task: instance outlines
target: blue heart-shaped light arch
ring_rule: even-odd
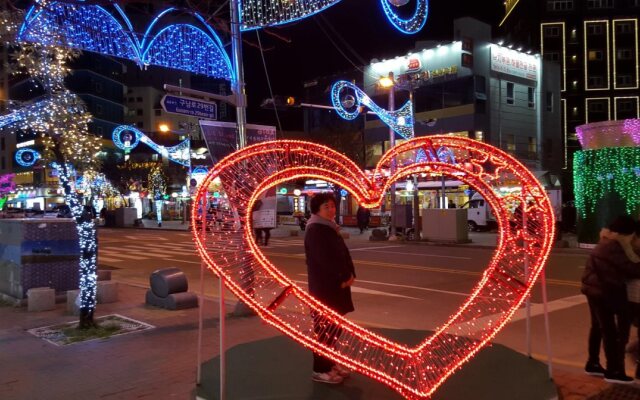
[[[195,20],[194,24],[176,23],[170,24],[158,29],[157,24],[171,13],[179,11],[174,8],[167,9],[158,14],[147,28],[143,37],[139,40],[128,17],[118,5],[114,4],[114,8],[122,21],[122,23],[103,7],[98,5],[53,2],[44,7],[32,7],[27,14],[18,34],[18,39],[22,41],[59,45],[131,60],[140,66],[151,65],[173,68],[235,82],[233,66],[218,36],[198,13],[190,13]]]

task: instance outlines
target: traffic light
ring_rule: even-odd
[[[271,109],[275,108],[280,110],[295,107],[300,107],[300,102],[296,97],[290,96],[287,97],[279,95],[277,95],[272,98],[268,98],[264,100],[261,104],[261,108]]]

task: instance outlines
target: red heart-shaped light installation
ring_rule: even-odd
[[[544,190],[527,168],[505,152],[478,141],[450,136],[430,136],[409,140],[395,147],[381,158],[372,178],[368,178],[352,161],[325,146],[301,141],[277,141],[260,143],[235,152],[218,163],[201,184],[197,194],[197,204],[201,204],[212,185],[220,187],[225,194],[219,199],[228,205],[220,210],[209,232],[194,229],[196,248],[210,270],[225,279],[225,284],[236,296],[256,311],[261,318],[295,340],[317,352],[386,384],[408,398],[428,398],[457,369],[474,355],[497,334],[528,295],[550,252],[554,233],[554,213]],[[409,347],[382,337],[350,321],[319,302],[298,286],[267,259],[256,245],[251,228],[251,209],[258,196],[265,190],[283,182],[303,178],[323,179],[345,188],[365,207],[378,207],[391,183],[410,175],[424,173],[452,176],[476,189],[491,205],[499,225],[499,241],[492,259],[470,296],[450,319],[416,347]],[[311,312],[330,326],[340,326],[338,341],[331,346],[319,342],[313,330]],[[456,155],[457,163],[437,159],[435,148],[447,148]],[[521,189],[505,197],[500,197],[498,188],[509,185]],[[389,168],[394,157],[398,166],[392,176],[385,177],[383,171]],[[431,156],[428,162],[415,162],[419,150]],[[198,208],[194,206],[192,219],[200,219]]]

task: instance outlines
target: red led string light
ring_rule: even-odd
[[[261,318],[303,345],[390,386],[409,399],[429,398],[441,384],[491,340],[508,321],[530,292],[545,263],[551,248],[555,222],[552,207],[543,189],[532,174],[513,157],[493,147],[474,140],[445,136],[415,138],[397,146],[383,156],[370,179],[351,160],[325,146],[301,141],[278,141],[255,144],[233,153],[218,163],[199,186],[196,204],[201,204],[202,196],[208,196],[211,187],[222,192],[218,217],[204,234],[201,229],[193,229],[196,248],[208,267],[218,275],[223,275],[230,290],[258,313]],[[299,178],[321,179],[347,189],[361,205],[371,208],[379,206],[392,182],[419,173],[435,173],[461,180],[478,191],[491,206],[499,225],[499,241],[491,261],[468,298],[452,316],[429,337],[414,348],[394,342],[351,322],[312,297],[269,261],[257,246],[253,235],[251,211],[259,195],[268,188]],[[436,161],[415,163],[415,154],[419,149],[444,147],[454,151],[457,164]],[[327,326],[339,326],[341,331],[334,347],[321,343],[313,332],[311,311]],[[508,181],[521,188],[520,192],[500,198],[497,190]],[[399,166],[391,177],[382,176],[395,157]],[[202,220],[195,206],[191,215],[194,221]]]

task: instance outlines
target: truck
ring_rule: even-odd
[[[470,231],[489,230],[497,227],[497,221],[490,206],[479,193],[475,193],[468,202],[461,207],[467,209],[468,228]],[[561,189],[547,189],[546,192],[550,199],[557,222],[561,221],[562,200]]]

